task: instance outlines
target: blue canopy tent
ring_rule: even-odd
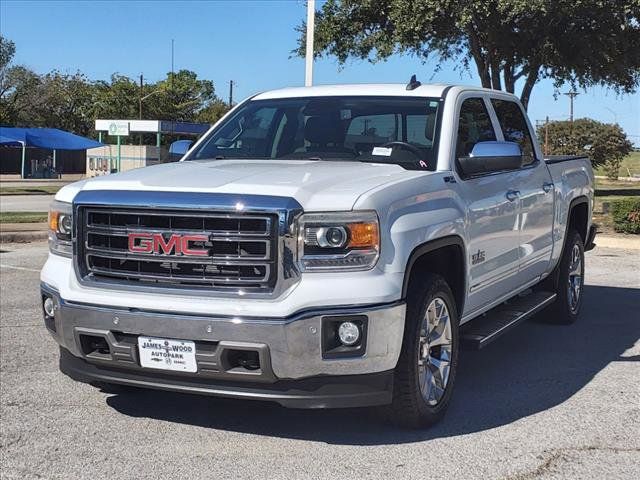
[[[24,178],[24,172],[27,147],[35,147],[53,150],[55,168],[55,154],[56,150],[83,150],[103,146],[101,142],[90,139],[61,130],[52,128],[30,128],[0,127],[0,145],[13,146],[22,146],[22,154],[21,177]]]

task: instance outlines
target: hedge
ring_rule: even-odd
[[[615,231],[625,233],[640,234],[640,197],[635,198],[631,198],[611,201],[611,211],[613,219]]]

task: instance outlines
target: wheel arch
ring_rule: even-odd
[[[584,244],[587,241],[589,225],[589,199],[585,196],[579,196],[571,201],[568,212],[565,235],[565,244],[566,242],[567,234],[571,228],[575,228],[581,236]]]
[[[402,299],[407,297],[412,279],[421,271],[438,274],[445,278],[454,295],[458,316],[462,315],[465,300],[466,284],[466,251],[463,239],[457,235],[451,235],[423,243],[415,247],[411,253],[406,265],[402,289]]]

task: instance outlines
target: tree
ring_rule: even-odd
[[[199,80],[196,73],[188,70],[181,70],[176,73],[168,73],[167,78],[157,83],[153,88],[161,91],[159,94],[149,98],[151,111],[156,113],[154,118],[179,121],[194,121],[199,112],[208,107],[210,103],[216,99],[213,83],[209,80]]]
[[[607,124],[586,118],[573,121],[557,121],[538,127],[538,137],[543,139],[546,128],[548,139],[548,153],[554,155],[568,155],[577,154],[589,156],[594,167],[603,166],[609,178],[617,179],[620,166],[622,159],[632,151],[632,144],[618,124]]]
[[[542,78],[552,78],[557,88],[567,81],[583,88],[595,85],[609,86],[618,93],[633,93],[640,83],[640,2],[636,0],[490,0],[483,1],[464,0],[328,0],[317,14],[314,50],[317,56],[334,55],[342,65],[349,57],[378,62],[398,53],[413,54],[423,61],[436,56],[440,61],[455,60],[466,70],[474,63],[483,87],[515,92],[517,82],[521,83],[520,98],[526,109],[534,85]],[[298,27],[300,35],[297,54],[304,55],[305,24]]]
[[[206,123],[213,124],[217,122],[222,116],[228,112],[230,108],[228,103],[219,98],[217,98],[210,102],[206,107],[199,111],[195,121]]]

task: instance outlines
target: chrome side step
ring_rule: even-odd
[[[521,297],[516,297],[494,308],[481,317],[474,319],[462,326],[461,331],[462,347],[477,350],[483,348],[497,338],[555,301],[557,293],[537,291]]]

